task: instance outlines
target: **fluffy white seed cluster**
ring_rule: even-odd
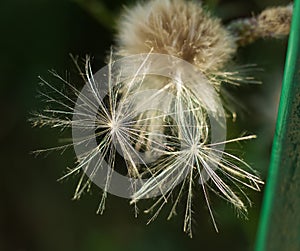
[[[207,107],[203,106],[203,99],[193,91],[193,86],[183,81],[180,87],[173,82],[164,81],[163,78],[149,79],[144,81],[144,89],[160,88],[172,92],[180,102],[176,102],[167,110],[171,113],[174,109],[180,125],[177,129],[176,136],[187,147],[181,151],[170,151],[166,152],[163,159],[155,165],[152,171],[152,177],[133,197],[132,201],[136,202],[154,189],[158,189],[164,182],[171,187],[168,193],[160,197],[151,209],[146,211],[149,212],[158,209],[150,221],[154,219],[162,208],[169,200],[170,196],[174,191],[176,182],[168,180],[171,174],[177,173],[178,177],[184,173],[189,173],[182,183],[172,210],[170,216],[175,214],[176,206],[184,190],[184,186],[188,188],[185,218],[184,223],[184,231],[192,235],[192,207],[193,189],[199,180],[214,224],[217,229],[209,202],[207,189],[213,191],[231,203],[242,213],[246,214],[246,206],[239,195],[247,197],[241,189],[242,185],[257,190],[262,182],[254,173],[247,164],[235,156],[225,152],[217,152],[209,138],[210,125],[207,121]],[[234,84],[245,81],[251,82],[252,78],[244,79],[239,76],[239,71],[229,72],[225,70],[226,66],[230,61],[237,49],[236,40],[222,25],[219,19],[213,17],[197,2],[178,0],[152,0],[126,10],[119,21],[117,39],[117,55],[126,56],[141,53],[159,53],[171,55],[182,59],[194,65],[199,71],[205,75],[218,93],[221,80]],[[146,130],[151,131],[152,124],[164,125],[164,116],[153,120],[148,120],[146,124],[142,123]],[[158,141],[154,138],[144,138],[144,143],[150,145],[149,141]],[[206,185],[204,181],[203,170],[210,181]],[[165,134],[165,127],[161,126],[160,134]],[[182,106],[187,107],[190,112],[183,111]],[[248,137],[235,139],[232,141],[239,141]],[[144,113],[145,117],[150,115]],[[193,127],[189,127],[192,123]],[[218,142],[222,144],[226,142]]]
[[[230,72],[223,70],[236,51],[235,38],[221,25],[220,21],[209,14],[198,4],[181,0],[153,0],[126,10],[119,22],[117,38],[117,56],[128,56],[144,53],[150,57],[155,53],[171,55],[188,62],[206,77],[212,88],[202,85],[197,73],[191,73],[187,82],[184,76],[184,68],[174,68],[176,80],[165,77],[151,75],[144,62],[125,64],[121,66],[119,74],[113,71],[114,62],[111,55],[108,65],[108,90],[105,101],[99,99],[99,91],[87,59],[85,72],[81,73],[92,97],[80,96],[80,91],[57,74],[52,73],[72,91],[72,95],[67,94],[42,79],[43,84],[52,90],[59,98],[43,93],[49,107],[40,113],[32,120],[34,125],[64,128],[78,128],[83,131],[95,127],[95,134],[87,135],[79,141],[59,148],[63,149],[74,144],[87,144],[93,137],[97,136],[97,145],[78,157],[77,166],[68,172],[64,177],[83,171],[74,198],[79,198],[84,191],[90,187],[91,181],[106,161],[112,168],[104,179],[103,195],[99,208],[101,214],[105,207],[105,199],[111,185],[113,172],[117,162],[117,152],[121,150],[127,176],[133,180],[142,180],[147,176],[147,180],[138,190],[133,182],[132,186],[134,191],[130,202],[136,204],[142,199],[149,197],[154,193],[161,191],[154,204],[147,212],[154,212],[151,222],[156,217],[166,203],[170,201],[171,195],[175,196],[169,218],[176,213],[176,208],[181,198],[186,193],[184,224],[184,230],[192,237],[192,201],[194,197],[194,189],[198,187],[202,190],[215,228],[217,228],[209,201],[209,191],[213,192],[230,203],[242,214],[247,213],[247,203],[251,203],[243,189],[245,187],[260,191],[259,186],[263,183],[249,165],[236,156],[224,151],[221,146],[227,143],[254,138],[250,136],[216,142],[212,140],[212,126],[210,114],[217,117],[216,122],[220,127],[224,126],[225,114],[220,113],[223,109],[222,105],[215,102],[213,92],[219,98],[219,86],[222,80],[235,84],[239,82],[251,80],[240,78],[239,72]],[[120,77],[132,68],[137,69],[132,79],[120,81]],[[82,104],[82,111],[79,117],[74,115],[74,107],[79,100]],[[165,63],[158,61],[151,62],[153,68],[165,68]],[[153,95],[146,98],[138,96],[146,91],[152,91]],[[148,105],[152,108],[139,113],[134,112]],[[163,93],[169,93],[172,98],[167,98]],[[97,113],[96,122],[91,113]],[[88,179],[85,173],[91,173]],[[143,68],[143,74],[138,73]],[[97,102],[91,102],[90,97]]]

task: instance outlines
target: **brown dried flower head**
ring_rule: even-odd
[[[275,7],[267,9],[261,13],[258,17],[258,24],[259,32],[261,32],[263,37],[271,36],[272,37],[280,37],[288,35],[290,31],[290,26],[293,8],[293,7],[294,6],[290,5],[289,6],[281,7]]]
[[[204,73],[216,71],[223,67],[226,62],[231,59],[236,50],[235,40],[224,27],[223,28],[219,19],[213,17],[202,8],[200,4],[181,0],[152,0],[143,5],[139,4],[132,8],[127,9],[119,21],[118,30],[117,41],[119,48],[118,54],[124,56],[141,53],[147,53],[151,50],[156,53],[167,54],[178,57],[191,63]]]

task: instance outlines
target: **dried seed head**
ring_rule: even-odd
[[[232,35],[236,37],[236,41],[239,46],[244,46],[253,42],[260,38],[280,38],[288,35],[289,34],[292,15],[293,9],[293,5],[291,4],[287,6],[275,7],[269,8],[263,11],[260,15],[249,18],[244,18],[235,20],[230,23],[227,27],[230,31]]]
[[[267,9],[261,13],[258,17],[258,26],[260,33],[264,36],[279,37],[288,35],[290,30],[290,26],[293,8],[292,5],[288,5],[290,6],[282,7],[275,7]]]
[[[118,54],[124,56],[141,53],[147,53],[151,50],[156,53],[160,53],[167,54],[178,57],[191,63],[197,67],[203,72],[213,72],[223,67],[226,62],[231,59],[236,50],[235,40],[221,24],[220,20],[212,17],[197,3],[180,0],[153,0],[144,4],[140,4],[130,9],[127,9],[119,22],[118,28],[117,41],[119,48]]]
[[[236,156],[224,151],[224,144],[254,138],[254,136],[241,137],[236,139],[226,140],[226,133],[221,133],[218,129],[226,130],[226,118],[220,98],[219,86],[222,81],[235,84],[252,79],[239,77],[242,69],[232,72],[224,71],[225,65],[236,51],[236,37],[223,28],[219,20],[205,12],[200,5],[182,0],[153,0],[126,11],[119,23],[118,44],[117,55],[122,56],[145,53],[136,57],[129,57],[116,63],[111,53],[106,71],[100,70],[100,75],[92,73],[88,59],[86,65],[86,73],[80,72],[86,84],[84,91],[79,91],[70,83],[54,73],[56,77],[72,90],[77,102],[70,96],[43,80],[41,81],[61,98],[56,99],[47,94],[48,104],[54,104],[54,108],[46,109],[33,120],[34,125],[47,125],[60,128],[72,128],[73,142],[59,149],[73,145],[78,159],[77,166],[63,177],[84,170],[73,198],[79,198],[84,191],[99,177],[103,193],[98,212],[102,213],[105,207],[105,201],[107,194],[114,185],[122,190],[122,197],[131,198],[131,203],[136,203],[142,199],[156,196],[157,200],[148,211],[156,210],[150,221],[156,217],[162,208],[176,191],[175,187],[181,182],[180,189],[171,210],[170,217],[176,213],[176,207],[186,187],[188,187],[183,229],[192,237],[192,204],[193,190],[195,186],[201,187],[213,222],[217,230],[212,210],[209,203],[208,190],[212,191],[229,202],[242,213],[247,213],[245,200],[251,204],[242,187],[248,187],[258,191],[262,182],[251,167]],[[122,171],[127,172],[126,183],[113,181],[114,168],[120,155],[124,161]],[[105,82],[98,81],[94,76],[103,77]],[[164,59],[166,55],[177,57],[173,58]],[[137,181],[142,181],[140,188]],[[56,104],[62,108],[55,108]],[[75,59],[76,66],[80,69]],[[102,166],[111,167],[106,169]]]
[[[200,97],[199,91],[208,93],[209,87],[216,91],[216,97],[220,97],[220,85],[222,81],[234,84],[238,84],[245,81],[249,82],[254,80],[241,77],[241,69],[232,72],[223,70],[231,59],[237,48],[236,39],[228,30],[224,28],[219,20],[211,16],[199,4],[182,0],[152,0],[127,10],[119,21],[117,39],[118,45],[117,52],[118,56],[129,56],[142,53],[149,53],[149,56],[156,53],[174,56],[190,63],[203,73],[207,79],[209,84],[201,87],[201,79],[196,75],[192,77],[194,81],[186,81],[183,76],[186,69],[180,67],[171,69],[176,72],[177,80],[167,80],[159,75],[154,77],[149,69],[150,78],[146,73],[141,87],[146,90],[156,90],[158,94],[163,90],[171,93],[175,98],[167,106],[158,101],[157,107],[164,107],[168,114],[172,114],[176,118],[168,124],[168,116],[153,116],[149,112],[141,114],[143,119],[137,124],[138,128],[142,128],[152,137],[145,137],[142,133],[134,146],[136,150],[140,150],[140,144],[152,149],[152,144],[166,146],[158,151],[163,152],[162,156],[148,167],[148,171],[151,177],[132,197],[131,203],[137,203],[140,199],[152,196],[153,191],[164,190],[153,205],[146,212],[155,211],[149,222],[156,218],[162,208],[170,199],[181,177],[185,176],[175,202],[170,213],[170,217],[175,214],[177,204],[186,186],[188,187],[184,225],[184,231],[192,235],[192,205],[193,189],[196,184],[195,180],[199,179],[199,185],[203,190],[204,196],[216,230],[217,228],[209,202],[207,190],[211,190],[234,205],[235,208],[243,214],[247,212],[246,204],[241,197],[249,201],[241,187],[246,186],[258,191],[262,182],[248,165],[237,157],[226,152],[221,149],[213,150],[214,147],[234,141],[249,139],[254,137],[243,137],[228,141],[224,139],[212,143],[210,137],[215,129],[210,123],[209,114],[213,113],[212,105],[203,105],[214,101],[208,95]],[[222,113],[216,117],[218,123],[223,127],[226,114]],[[150,65],[160,68],[165,68],[164,63],[160,60]],[[142,100],[137,100],[133,103],[133,107],[141,107]],[[164,135],[168,138],[167,142],[160,141],[163,137],[155,137],[155,134]],[[223,111],[223,107],[220,101],[217,105],[217,111]],[[125,85],[125,90],[129,88]],[[124,69],[129,66],[125,65]]]

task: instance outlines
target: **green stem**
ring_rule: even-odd
[[[255,250],[258,251],[281,251],[285,250],[292,251],[300,251],[300,0],[295,0],[291,29],[288,46],[284,76],[276,129],[273,145],[271,159],[263,203]]]

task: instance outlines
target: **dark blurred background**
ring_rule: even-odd
[[[2,107],[0,127],[1,167],[0,196],[0,250],[9,251],[43,251],[64,250],[93,251],[100,250],[109,251],[196,250],[252,250],[254,243],[263,193],[247,192],[254,203],[249,212],[249,220],[237,218],[233,209],[226,203],[216,198],[212,201],[220,233],[215,232],[205,203],[200,196],[198,202],[195,195],[194,216],[194,236],[191,240],[182,230],[184,203],[179,207],[179,215],[170,221],[166,221],[167,208],[155,222],[146,226],[147,217],[142,214],[138,218],[134,218],[134,209],[128,205],[127,200],[110,195],[107,200],[107,206],[104,215],[95,215],[100,198],[101,192],[96,186],[79,201],[71,200],[78,178],[71,178],[62,182],[55,181],[64,173],[66,168],[74,165],[75,155],[71,150],[64,154],[53,153],[35,158],[30,152],[39,149],[56,146],[61,132],[45,128],[32,128],[28,121],[31,112],[41,109],[42,104],[36,99],[38,86],[38,76],[49,77],[48,69],[54,69],[63,74],[73,66],[68,53],[83,57],[87,54],[93,56],[94,70],[102,67],[113,40],[114,32],[113,24],[124,5],[133,4],[135,0],[94,1],[50,0],[12,0],[0,2],[1,59],[0,64],[0,107]],[[258,139],[243,143],[243,158],[262,174],[264,180],[268,166],[285,57],[287,39],[277,40],[261,40],[239,50],[236,61],[241,64],[256,64],[264,70],[252,73],[256,78],[264,82],[262,86],[250,85],[232,89],[233,93],[246,109],[242,109],[236,123],[230,125],[229,136],[238,136],[245,131],[259,135]],[[250,16],[261,11],[268,6],[285,4],[289,1],[262,0],[207,0],[203,1],[214,14],[220,17],[226,22],[238,17]]]

